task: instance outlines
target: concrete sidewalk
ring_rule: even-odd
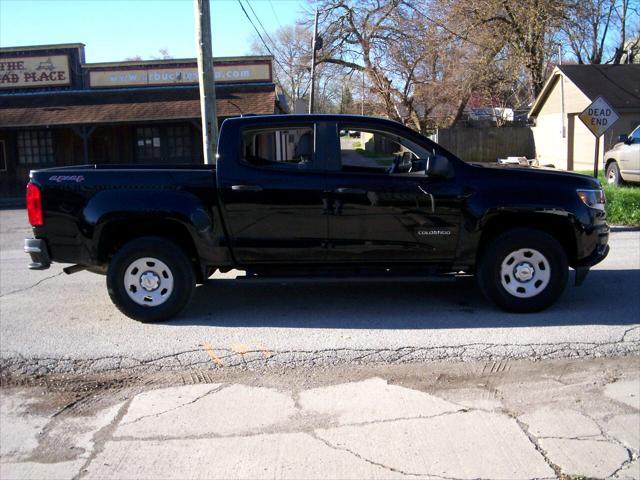
[[[625,478],[640,478],[640,381],[637,356],[608,362],[602,369],[591,361],[583,367],[547,368],[528,375],[489,377],[483,374],[461,384],[441,372],[430,387],[415,365],[401,375],[386,373],[396,384],[378,376],[290,391],[280,385],[275,387],[232,383],[207,383],[148,390],[94,411],[72,411],[76,401],[61,407],[47,406],[35,389],[9,388],[2,389],[0,479],[51,478],[121,479],[254,478],[402,478],[466,479]]]

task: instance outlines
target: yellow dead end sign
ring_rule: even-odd
[[[598,96],[579,116],[581,120],[592,133],[595,137],[594,175],[597,179],[600,136],[604,134],[619,118],[619,116],[607,101],[602,96]]]

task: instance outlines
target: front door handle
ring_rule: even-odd
[[[261,186],[257,185],[234,185],[231,187],[232,191],[243,192],[259,192],[263,190]]]
[[[424,189],[422,186],[418,185],[418,189],[425,195],[430,199],[431,213],[435,213],[435,201],[434,196]]]
[[[367,190],[362,189],[345,187],[340,187],[342,188],[338,188],[334,191],[337,193],[344,194],[350,194],[365,195],[367,194]]]

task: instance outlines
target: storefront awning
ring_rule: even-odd
[[[61,104],[57,101],[55,105],[33,105],[26,107],[0,108],[0,128],[75,125],[88,125],[200,119],[200,103],[198,99],[165,99],[160,100],[137,101],[91,104]],[[276,98],[275,89],[257,91],[225,92],[216,101],[218,117],[229,117],[244,114],[276,114]]]

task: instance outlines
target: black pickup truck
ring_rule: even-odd
[[[545,309],[560,296],[568,280],[569,266],[576,270],[576,285],[583,281],[590,267],[601,261],[609,252],[604,193],[598,181],[586,176],[536,168],[468,164],[428,139],[397,123],[377,118],[335,115],[247,116],[226,120],[221,128],[216,165],[85,165],[32,171],[27,190],[28,214],[35,238],[25,239],[25,250],[31,257],[31,269],[46,269],[52,261],[73,264],[64,270],[68,273],[84,269],[106,275],[108,292],[116,306],[129,317],[143,321],[159,321],[175,315],[187,305],[197,283],[202,283],[217,270],[241,269],[255,277],[310,275],[371,275],[390,277],[474,274],[484,295],[506,311],[529,312]]]

